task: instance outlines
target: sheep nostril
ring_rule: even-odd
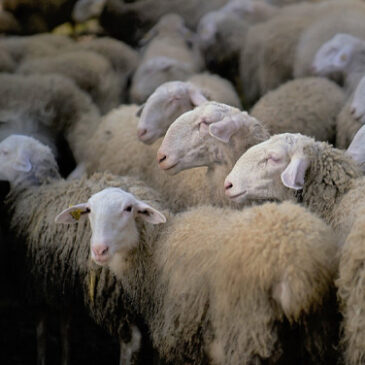
[[[228,190],[232,188],[233,186],[233,184],[231,182],[227,181],[228,182],[225,182],[224,186],[226,191],[227,190]]]
[[[167,159],[167,158],[166,154],[162,153],[163,152],[159,152],[158,151],[157,156],[158,163],[161,163]]]
[[[137,136],[140,138],[144,136],[147,132],[147,129],[143,128],[144,129],[138,129],[137,132]]]
[[[356,110],[357,109],[353,107],[354,108],[351,108],[350,112],[353,116],[355,114]]]

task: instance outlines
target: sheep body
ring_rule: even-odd
[[[323,78],[303,78],[290,81],[263,96],[254,106],[251,111],[252,116],[258,119],[264,123],[271,134],[275,134],[287,132],[297,132],[314,137],[318,140],[334,142],[336,119],[345,101],[345,96],[340,87],[328,80]]]
[[[336,269],[336,243],[330,229],[320,220],[302,208],[291,203],[277,204],[271,203],[241,211],[203,206],[172,216],[161,208],[159,201],[148,207],[128,194],[128,203],[122,202],[126,193],[117,189],[107,189],[91,197],[87,204],[95,215],[90,219],[93,233],[103,231],[105,221],[98,224],[98,209],[102,209],[108,222],[112,222],[115,218],[113,209],[107,209],[108,204],[130,204],[132,210],[143,204],[144,209],[158,209],[169,217],[166,226],[154,227],[132,217],[125,221],[123,228],[115,227],[119,234],[108,241],[115,254],[108,258],[107,264],[117,276],[133,299],[133,303],[146,320],[149,326],[154,344],[164,359],[179,364],[187,361],[193,364],[199,364],[209,359],[213,364],[249,364],[254,360],[259,363],[269,359],[274,361],[289,355],[280,348],[285,341],[279,333],[282,321],[286,318],[295,322],[316,312],[329,292],[331,281]],[[135,238],[127,243],[117,238],[125,235],[124,230],[137,230]],[[275,291],[278,281],[290,294],[284,299]],[[57,216],[67,215],[71,208]],[[314,277],[317,285],[313,286]]]
[[[38,74],[53,73],[60,74],[74,80],[77,85],[83,90],[89,93],[93,100],[103,113],[119,104],[120,96],[120,86],[113,70],[109,62],[104,57],[89,51],[67,52],[61,55],[45,57],[41,59],[34,59],[23,62],[19,68],[17,73],[26,74]]]

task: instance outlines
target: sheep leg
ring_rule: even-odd
[[[46,341],[47,333],[47,318],[46,314],[43,313],[38,321],[36,328],[37,348],[37,365],[46,365],[46,345],[47,339]]]
[[[132,335],[131,338],[131,342],[127,343],[120,341],[120,358],[119,365],[132,365],[132,361],[133,355],[135,352],[139,351],[141,344],[141,334],[139,330],[136,326],[131,326]]]
[[[60,329],[61,343],[61,365],[69,365],[70,363],[70,332],[71,324],[70,326],[71,318],[71,314],[61,315]]]

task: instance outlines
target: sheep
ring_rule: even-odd
[[[95,103],[103,114],[119,104],[121,95],[121,86],[109,62],[104,57],[89,51],[78,51],[76,52],[69,52],[54,56],[44,57],[41,59],[34,59],[23,62],[17,70],[18,73],[27,75],[32,74],[36,74],[55,73],[63,75],[75,81],[78,86],[83,90],[89,93]]]
[[[365,44],[365,40],[353,36],[348,34],[343,34],[341,33],[336,35],[327,42],[322,45],[318,50],[313,61],[312,68],[314,73],[323,76],[340,75],[343,79],[344,87],[349,97],[354,90],[355,90],[358,83],[364,74],[365,72],[365,67],[362,60]]]
[[[116,38],[121,39],[132,45],[137,45],[139,40],[143,37],[150,27],[157,23],[160,18],[164,15],[173,12],[181,15],[189,28],[195,29],[201,16],[206,13],[223,6],[228,0],[190,0],[186,1],[176,0],[146,0],[142,2],[128,3],[124,3],[117,0],[107,0],[100,16],[100,23],[107,32]],[[100,0],[90,1],[90,5],[98,1]],[[122,28],[120,24],[124,25]]]
[[[362,262],[363,256],[362,252],[364,232],[365,202],[365,178],[361,176],[361,171],[354,161],[342,151],[333,148],[326,143],[317,142],[306,136],[289,134],[275,135],[269,140],[253,147],[243,154],[227,178],[225,184],[227,195],[237,202],[241,202],[250,197],[282,200],[287,199],[301,201],[333,227],[339,238],[339,242],[343,246],[340,261],[339,277],[337,281],[338,292],[343,316],[343,333],[342,344],[345,348],[344,355],[347,364],[360,364],[365,357],[364,348],[363,314],[362,309],[364,296],[362,282],[363,275]],[[363,149],[363,140],[361,145]]]
[[[133,303],[146,320],[151,332],[153,343],[164,359],[173,363],[187,363],[199,364],[209,359],[212,364],[249,364],[255,362],[282,360],[289,353],[281,352],[284,340],[277,331],[285,317],[296,324],[302,315],[308,315],[319,308],[328,293],[336,268],[336,241],[330,229],[319,219],[302,208],[291,203],[278,204],[272,203],[240,211],[204,206],[192,209],[174,216],[150,199],[146,203],[123,189],[109,188],[91,196],[87,201],[65,210],[56,217],[56,223],[75,223],[75,212],[81,212],[83,218],[89,217],[92,233],[90,244],[93,260],[100,265],[109,267],[122,282],[124,287],[133,299]],[[157,225],[167,222],[167,228]],[[285,227],[285,235],[280,231]]]
[[[364,142],[365,138],[365,127],[363,126],[362,126],[355,135],[351,143],[348,148],[347,147],[346,153],[354,159],[360,167],[363,172],[365,173],[365,146]]]
[[[274,91],[270,91],[259,100],[252,108],[250,114],[264,123],[271,134],[290,132],[297,132],[314,137],[318,140],[333,142],[335,138],[336,117],[340,113],[342,105],[345,103],[345,96],[342,90],[334,83],[324,78],[308,77],[287,82]]]
[[[80,225],[70,236],[69,230],[52,224],[57,212],[66,205],[73,204],[79,199],[84,199],[104,188],[112,186],[127,189],[144,199],[153,196],[155,200],[162,199],[152,190],[138,180],[128,177],[119,177],[108,174],[96,174],[87,179],[67,181],[60,178],[55,160],[49,148],[31,137],[13,135],[0,142],[0,178],[10,182],[10,194],[7,198],[7,208],[11,215],[11,227],[21,239],[26,251],[26,269],[31,277],[32,295],[36,295],[37,300],[62,313],[66,309],[75,309],[85,307],[93,319],[113,336],[119,339],[125,351],[121,353],[121,364],[131,364],[136,351],[140,349],[141,334],[135,324],[142,323],[130,304],[131,300],[124,291],[123,287],[107,269],[95,268],[89,260],[89,247],[90,233],[88,227]],[[73,243],[75,233],[84,243],[76,247]]]
[[[138,123],[138,136],[141,141],[148,144],[155,142],[158,138],[163,136],[170,124],[182,114],[201,104],[209,99],[230,105],[241,109],[241,104],[237,95],[231,83],[217,75],[203,73],[194,75],[185,82],[179,81],[173,81],[162,84],[150,95],[145,104],[139,110],[140,119]]]
[[[9,55],[4,47],[1,46],[1,41],[0,43],[0,72],[14,72],[16,68],[16,64],[10,55]]]
[[[209,69],[225,76],[234,81],[238,72],[238,62],[240,50],[249,27],[254,24],[262,22],[267,20],[277,13],[277,8],[263,1],[247,0],[230,0],[222,8],[205,14],[200,20],[197,29],[200,47],[205,57],[205,61]]]
[[[54,134],[64,134],[73,152],[76,161],[80,162],[84,160],[84,152],[88,143],[88,139],[93,133],[99,122],[100,115],[97,109],[86,94],[81,91],[72,81],[57,75],[36,75],[24,76],[17,74],[0,74],[0,111],[7,111],[22,115],[28,119],[39,124],[41,129],[43,125]],[[25,120],[23,128],[28,128]]]
[[[160,168],[170,175],[174,175],[184,170],[202,166],[207,166],[205,186],[196,185],[196,189],[203,190],[210,194],[209,203],[222,206],[230,205],[229,200],[225,199],[223,186],[224,178],[234,165],[240,155],[250,147],[269,138],[269,134],[264,126],[257,120],[246,113],[219,103],[211,102],[202,105],[193,111],[183,114],[170,126],[157,153]]]
[[[178,80],[182,69],[189,71],[192,73],[200,71],[202,67],[202,57],[198,48],[198,44],[194,39],[194,35],[185,26],[183,20],[179,15],[173,14],[168,14],[161,18],[159,22],[150,30],[143,40],[144,44],[148,43],[143,50],[143,57],[140,65],[136,72],[136,76],[132,78],[131,97],[133,102],[142,103],[161,83],[156,83],[157,80],[151,79],[148,73],[145,75],[140,69],[145,70],[144,73],[149,68],[165,72],[160,76],[165,78],[164,81],[174,80]],[[172,63],[167,63],[164,67],[158,64],[164,59],[176,62],[176,66]],[[163,75],[168,72],[173,74],[169,75]]]
[[[312,65],[315,55],[322,45],[331,39],[337,34],[341,34],[345,33],[357,37],[364,39],[365,37],[365,4],[360,1],[353,6],[353,8],[346,8],[341,10],[341,17],[337,12],[331,13],[319,19],[304,31],[298,43],[294,63],[294,78],[309,76],[313,74],[312,69]]]
[[[260,97],[289,79],[293,78],[294,58],[295,58],[296,48],[303,31],[316,21],[320,22],[324,15],[335,14],[340,18],[344,12],[351,10],[363,12],[364,7],[361,1],[335,1],[337,0],[317,3],[300,3],[282,8],[278,15],[273,17],[266,22],[254,25],[248,31],[245,43],[241,51],[240,60],[240,77],[241,85],[246,101],[250,105]]]
[[[337,118],[336,125],[336,146],[343,149],[348,147],[354,137],[356,133],[365,122],[365,112],[364,108],[365,92],[365,75],[359,83],[354,93],[342,109]]]

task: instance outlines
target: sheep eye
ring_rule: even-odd
[[[275,163],[279,162],[280,160],[280,158],[276,157],[270,155],[267,160],[269,161],[269,160]]]
[[[131,206],[127,206],[124,210],[124,211],[131,212],[132,210],[132,206],[130,205]]]
[[[3,150],[0,152],[4,155],[8,155],[9,152],[5,150]]]

